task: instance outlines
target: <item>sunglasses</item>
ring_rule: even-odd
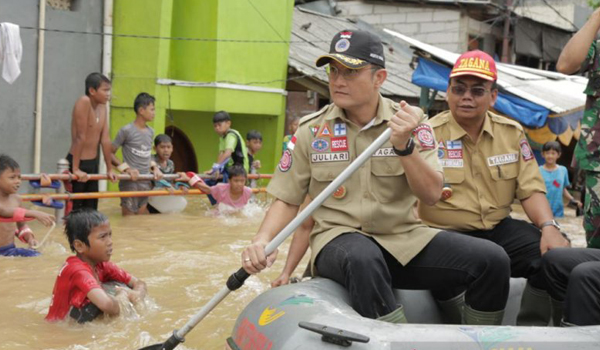
[[[337,79],[340,76],[347,80],[351,80],[357,77],[360,73],[364,67],[357,69],[347,69],[341,70],[334,66],[328,65],[325,67],[325,71],[329,77],[333,79]]]
[[[481,97],[485,95],[486,93],[490,91],[482,87],[474,87],[468,88],[464,86],[460,85],[455,85],[457,86],[451,86],[450,88],[453,94],[460,96],[463,96],[469,89],[471,96],[476,97]]]

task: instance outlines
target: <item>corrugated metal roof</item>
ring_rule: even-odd
[[[498,85],[504,90],[529,101],[549,109],[554,114],[565,114],[583,108],[585,104],[585,96],[583,92],[587,83],[587,79],[579,76],[570,76],[559,73],[540,70],[501,63],[497,63],[498,75]],[[412,46],[431,55],[438,60],[452,66],[459,56],[458,54],[427,44],[393,31],[385,29],[387,33],[407,42]]]
[[[407,98],[420,98],[420,88],[410,82],[413,71],[409,65],[413,57],[412,51],[408,45],[388,34],[360,20],[356,21],[338,17],[333,17],[301,9],[296,6],[293,16],[292,32],[288,64],[302,74],[319,80],[327,84],[328,78],[323,69],[315,67],[315,62],[318,57],[329,51],[330,42],[336,33],[345,29],[355,29],[367,30],[380,36],[384,42],[385,49],[386,68],[388,72],[388,77],[381,89],[381,94],[387,96],[395,96]]]

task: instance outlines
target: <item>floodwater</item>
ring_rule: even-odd
[[[189,205],[183,213],[177,214],[131,217],[121,218],[118,200],[102,200],[99,209],[109,216],[113,232],[114,255],[111,260],[148,284],[149,296],[144,304],[134,308],[125,301],[121,301],[123,314],[114,319],[97,321],[83,326],[67,322],[53,324],[44,321],[57,272],[70,253],[66,239],[59,226],[54,230],[48,244],[41,248],[43,255],[36,258],[0,258],[0,349],[21,350],[49,349],[86,350],[133,349],[165,341],[174,330],[182,326],[217,292],[223,287],[228,276],[240,267],[240,252],[256,232],[265,212],[265,205],[251,205],[246,212],[224,217],[211,215],[206,197],[188,197]],[[244,287],[232,293],[190,332],[178,349],[223,349],[225,340],[230,334],[237,316],[248,302],[269,287],[269,282],[277,277],[284,265],[289,239],[280,250],[278,261],[270,270],[248,279]],[[575,218],[573,210],[567,208],[567,217],[560,222],[574,240],[574,246],[584,246],[580,218]],[[40,240],[47,230],[33,221],[31,225]],[[521,207],[515,206],[515,216],[524,218]],[[295,273],[301,274],[306,263],[306,257]],[[267,203],[266,194],[258,194],[259,199]]]

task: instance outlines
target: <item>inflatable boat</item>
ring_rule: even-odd
[[[427,350],[431,349],[460,350],[600,350],[600,326],[559,328],[555,327],[514,327],[525,279],[512,279],[509,298],[502,326],[443,325],[441,313],[429,291],[396,290],[397,298],[404,306],[409,324],[392,324],[362,317],[350,307],[348,294],[342,286],[328,279],[316,278],[307,281],[288,285],[268,290],[250,302],[237,319],[231,335],[226,341],[226,349],[236,350],[317,349],[328,349]]]

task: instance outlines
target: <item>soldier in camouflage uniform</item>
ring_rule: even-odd
[[[584,116],[581,122],[581,134],[575,149],[574,160],[579,168],[585,172],[584,227],[586,234],[587,245],[591,248],[600,248],[600,125],[599,121],[600,105],[600,51],[599,42],[596,38],[600,27],[600,9],[597,9],[583,27],[572,37],[563,50],[557,63],[557,71],[568,75],[579,71],[588,73],[589,81],[584,92],[587,96]]]

